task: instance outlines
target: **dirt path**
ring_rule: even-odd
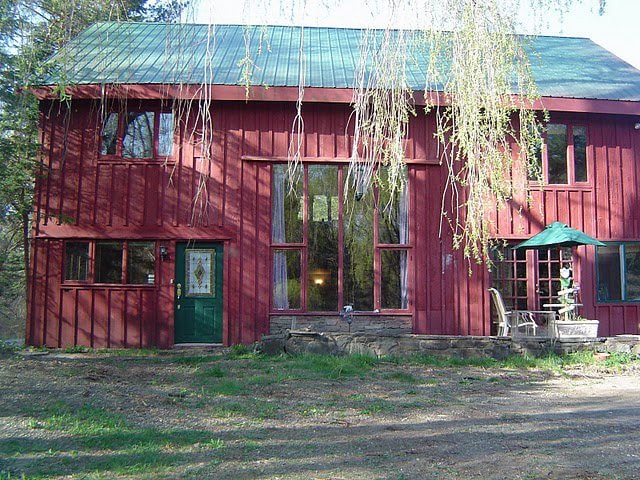
[[[559,374],[493,367],[444,367],[383,363],[355,366],[348,363],[326,367],[279,359],[234,358],[223,355],[120,356],[100,354],[26,356],[8,354],[0,355],[0,478],[87,478],[346,479],[631,479],[640,478],[640,367],[635,363],[614,374],[601,367],[577,367]]]

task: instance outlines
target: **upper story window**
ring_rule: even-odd
[[[543,140],[542,149],[538,151],[538,162],[541,167],[544,182],[551,185],[574,184],[588,181],[587,155],[587,130],[586,126],[555,123],[547,124],[547,130]]]
[[[101,137],[101,145],[100,154],[106,156],[115,156],[130,159],[147,159],[171,156],[173,152],[174,120],[173,113],[157,111],[131,111],[126,113],[116,112],[109,112],[103,122]]]

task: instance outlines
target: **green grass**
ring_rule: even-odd
[[[361,376],[369,372],[379,360],[373,357],[364,355],[344,356],[335,356],[312,354],[304,354],[306,355],[292,356],[286,363],[286,368],[291,369],[293,377],[297,375],[301,378],[307,378],[311,375],[317,378],[333,379],[334,380],[354,376]]]
[[[312,354],[270,357],[253,353],[244,348],[235,347],[227,354],[171,355],[150,351],[147,356],[138,351],[107,351],[88,361],[125,369],[132,366],[153,369],[153,376],[140,376],[147,384],[141,389],[133,389],[129,397],[109,397],[109,401],[98,402],[90,389],[86,398],[76,393],[52,398],[35,389],[29,401],[14,408],[12,415],[25,418],[35,435],[14,436],[0,440],[0,480],[28,479],[71,478],[111,478],[120,476],[139,478],[215,478],[218,465],[228,459],[245,458],[258,448],[256,443],[238,444],[238,440],[262,435],[268,441],[268,419],[307,418],[309,422],[349,417],[355,413],[372,417],[381,417],[430,407],[455,404],[457,399],[446,386],[454,382],[465,386],[480,382],[511,382],[511,377],[528,378],[517,373],[531,369],[560,372],[583,365],[616,370],[638,360],[637,355],[613,354],[604,360],[597,360],[590,351],[564,356],[550,355],[542,358],[510,357],[501,361],[489,359],[463,359],[428,356],[377,358],[362,355],[338,357]],[[55,385],[85,378],[86,371],[79,369],[77,359],[66,359],[50,373]],[[175,416],[171,427],[154,416],[153,405],[170,404]],[[302,399],[290,393],[302,388],[312,388],[319,395]],[[214,428],[194,426],[190,421],[195,418],[216,422]],[[349,379],[363,379],[359,389],[352,389]],[[337,390],[323,391],[324,386],[336,386]],[[174,398],[171,392],[185,393]],[[369,391],[369,383],[379,387]],[[97,390],[102,386],[92,382]]]
[[[422,383],[422,380],[413,375],[409,373],[398,371],[400,372],[393,372],[383,375],[383,378],[409,384],[415,384]]]
[[[24,477],[30,479],[51,478],[72,474],[86,474],[109,473],[107,477],[115,475],[155,474],[170,470],[188,458],[188,454],[194,450],[203,451],[215,457],[223,453],[225,446],[224,441],[214,436],[210,432],[194,429],[163,429],[138,427],[130,424],[123,415],[86,403],[78,407],[58,401],[39,408],[31,408],[29,426],[33,429],[41,429],[65,434],[61,439],[51,442],[25,438],[0,441],[0,457],[14,457],[26,454],[33,455],[37,453],[43,454],[30,462]],[[20,478],[7,473],[0,479]]]

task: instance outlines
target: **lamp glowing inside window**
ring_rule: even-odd
[[[330,271],[325,269],[316,269],[311,272],[311,277],[313,284],[319,287],[325,285],[330,278]]]

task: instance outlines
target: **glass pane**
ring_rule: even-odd
[[[532,145],[531,149],[533,153],[533,157],[534,159],[533,163],[528,164],[527,175],[528,180],[535,181],[541,180],[542,172],[542,148],[541,139],[538,137],[537,141]]]
[[[272,243],[298,243],[302,242],[303,223],[303,185],[301,177],[295,180],[293,191],[291,188],[286,165],[273,165],[272,193]]]
[[[155,284],[155,242],[129,242],[128,247],[127,264],[127,282],[131,284]]]
[[[625,247],[625,300],[632,301],[636,301],[640,300],[640,244],[626,244]]]
[[[123,242],[97,242],[96,246],[95,283],[122,283]]]
[[[101,155],[115,155],[117,152],[116,148],[117,144],[118,120],[118,113],[113,112],[108,114],[103,124],[101,139]]]
[[[408,309],[407,273],[408,275],[407,262],[407,250],[381,250],[381,308],[386,309]]]
[[[611,245],[604,247],[597,247],[597,296],[599,301],[622,300],[620,257],[620,245]]]
[[[173,154],[173,146],[174,126],[173,113],[160,113],[159,122],[158,147],[158,156],[169,156]]]
[[[522,279],[526,279],[527,275],[527,268],[526,263],[522,263],[520,262],[516,264],[516,278]]]
[[[380,182],[378,189],[378,216],[379,234],[378,242],[382,244],[408,244],[408,196],[406,178],[406,169],[401,173],[404,183],[402,189],[391,194],[389,187],[389,170],[384,166],[379,172]]]
[[[67,242],[65,249],[65,280],[86,281],[88,278],[89,252],[89,242]]]
[[[355,188],[350,187],[347,193],[348,203],[344,207],[344,304],[352,304],[355,310],[373,311],[373,256],[374,252],[373,241],[373,195],[365,194],[359,201],[355,199]]]
[[[551,296],[549,286],[549,282],[547,281],[543,281],[539,282],[539,287],[538,289],[541,302],[542,303],[549,303],[550,301]]]
[[[124,158],[149,158],[153,156],[154,122],[154,112],[131,112],[126,114],[126,122],[123,140],[123,152],[122,154]]]
[[[548,166],[548,182],[551,184],[566,184],[568,180],[567,173],[567,126],[562,124],[549,124],[547,132]]]
[[[575,181],[579,182],[583,182],[587,181],[586,143],[586,127],[582,126],[573,126],[574,159]]]
[[[538,270],[539,277],[547,279],[550,278],[549,275],[549,271],[548,264],[544,263],[539,263]]]
[[[331,166],[309,166],[308,171],[308,186],[309,210],[308,233],[308,251],[307,308],[311,311],[338,311],[338,237],[339,223],[338,168]]]
[[[274,308],[278,310],[301,309],[301,252],[298,250],[274,250],[273,255],[273,302]]]

